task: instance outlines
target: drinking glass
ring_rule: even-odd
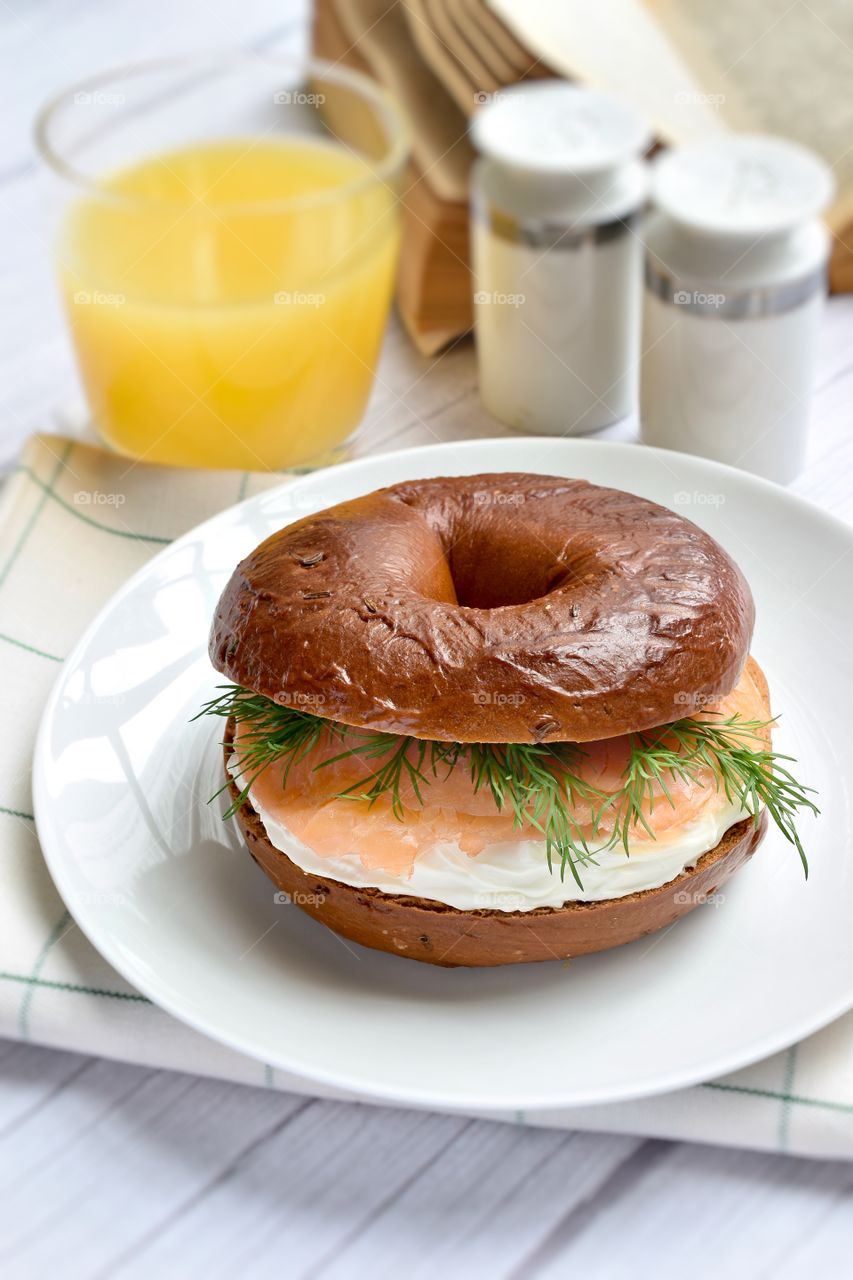
[[[37,143],[61,190],[55,239],[59,278],[76,353],[95,428],[112,448],[135,459],[189,466],[281,469],[318,464],[340,455],[366,409],[391,298],[399,236],[399,185],[408,154],[405,128],[394,102],[369,78],[329,62],[238,55],[153,61],[95,76],[62,92],[44,108],[37,123]]]

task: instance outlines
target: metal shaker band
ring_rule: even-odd
[[[645,284],[650,293],[664,302],[681,307],[688,313],[723,319],[749,319],[779,315],[797,308],[807,302],[817,293],[824,294],[828,277],[824,266],[814,269],[801,278],[778,285],[757,287],[748,289],[725,290],[720,284],[699,288],[692,282],[678,280],[653,258],[647,254],[645,265]]]
[[[578,228],[570,223],[559,223],[537,218],[521,219],[482,200],[474,198],[473,215],[494,235],[503,240],[541,250],[576,250],[583,247],[600,246],[630,234],[635,234],[641,214],[641,210],[635,210],[622,217],[603,223]]]

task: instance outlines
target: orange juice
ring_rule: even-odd
[[[66,216],[60,241],[61,276],[80,367],[96,425],[117,451],[145,460],[184,465],[277,469],[324,457],[352,432],[365,410],[391,295],[398,236],[395,191],[374,178],[364,160],[339,146],[306,140],[276,141],[249,139],[194,146],[152,158],[112,177],[94,194],[77,200]]]

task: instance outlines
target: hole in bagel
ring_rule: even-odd
[[[452,544],[448,558],[449,569],[459,605],[479,609],[491,609],[530,603],[544,598],[575,576],[574,567],[537,538],[524,540],[515,533],[489,528],[465,533]]]

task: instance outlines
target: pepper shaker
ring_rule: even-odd
[[[558,435],[579,434],[605,427],[634,410],[636,397],[642,258],[637,230],[646,192],[646,167],[641,158],[649,143],[649,131],[634,110],[611,97],[554,80],[522,84],[496,94],[474,117],[470,135],[479,155],[472,174],[472,252],[476,336],[481,396],[487,408],[506,424],[525,431]]]
[[[733,135],[665,154],[652,166],[652,211],[645,227],[646,257],[640,400],[641,436],[645,443],[707,456],[786,484],[798,474],[804,463],[820,321],[825,296],[829,235],[818,216],[832,197],[833,183],[828,167],[809,151],[785,140],[755,135]]]

